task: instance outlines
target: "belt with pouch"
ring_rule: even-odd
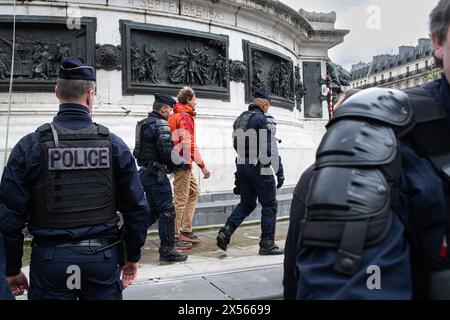
[[[37,242],[33,241],[32,247],[49,247],[62,248],[79,247],[83,247],[100,248],[95,251],[103,251],[116,245],[121,241],[115,241],[112,239],[102,238],[104,239],[90,239],[64,243],[46,242]]]
[[[141,167],[141,169],[148,171],[149,173],[153,175],[157,175],[160,170],[158,167],[159,166],[155,163],[153,163]]]

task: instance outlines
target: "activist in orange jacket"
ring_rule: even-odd
[[[175,148],[183,158],[189,165],[190,169],[192,169],[192,163],[195,162],[202,169],[206,166],[202,159],[196,143],[195,120],[196,113],[194,109],[187,104],[185,104],[178,102],[175,106],[173,111],[174,113],[169,117],[168,121],[172,134]]]
[[[183,242],[190,242],[195,245],[201,241],[192,231],[192,223],[196,207],[200,192],[197,180],[192,170],[192,165],[194,161],[201,169],[205,179],[210,178],[210,173],[202,159],[196,144],[195,133],[195,108],[197,104],[194,90],[189,87],[182,88],[177,96],[178,102],[174,109],[174,113],[169,117],[168,122],[172,133],[172,137],[174,144],[174,150],[178,151],[188,165],[184,170],[177,170],[175,173],[173,186],[174,192],[174,205],[176,214],[175,223],[175,247],[179,250],[184,250]]]

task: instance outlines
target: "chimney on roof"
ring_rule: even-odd
[[[429,38],[422,38],[418,39],[418,44],[420,47],[425,46],[431,45],[431,39]]]
[[[401,55],[410,51],[414,49],[414,47],[412,46],[400,46],[399,49],[399,54]]]
[[[392,55],[386,54],[379,54],[381,55],[377,55],[373,57],[373,63],[376,64],[384,61],[388,59],[393,57]]]
[[[360,61],[359,63],[355,64],[352,65],[351,72],[353,72],[363,69],[363,68],[368,66],[371,64],[365,63],[364,63]]]

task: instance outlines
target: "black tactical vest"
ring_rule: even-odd
[[[233,125],[233,145],[235,150],[241,158],[245,158],[249,156],[244,153],[250,146],[249,138],[250,137],[246,136],[250,121],[253,116],[257,113],[253,111],[245,111],[236,119]],[[238,143],[245,143],[245,148],[238,147]],[[241,137],[245,140],[239,141]],[[256,139],[258,137],[253,137]]]
[[[115,185],[113,173],[112,146],[109,130],[105,127],[93,123],[89,127],[74,131],[51,122],[36,129],[40,136],[42,167],[41,175],[37,183],[32,189],[31,224],[37,227],[67,229],[103,223],[116,216]]]
[[[144,138],[144,133],[146,129],[150,126],[155,125],[158,120],[156,117],[149,117],[142,120],[137,123],[136,127],[135,144],[135,148],[133,152],[134,157],[137,159],[139,165],[142,166],[150,162],[161,162],[159,152],[157,146],[155,142],[151,142]]]

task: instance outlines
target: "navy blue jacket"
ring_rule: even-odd
[[[6,259],[5,255],[3,235],[2,233],[6,230],[10,230],[14,228],[17,224],[15,217],[15,215],[10,212],[6,206],[2,203],[0,203],[0,301],[5,300],[12,300],[14,299],[11,292],[6,276]]]
[[[6,277],[5,264],[5,259],[3,237],[2,233],[0,231],[0,301],[5,300],[13,300],[12,292],[11,291]]]
[[[12,223],[3,231],[7,261],[6,266],[8,277],[20,273],[24,237],[21,231],[25,226],[26,215],[29,211],[30,201],[30,190],[38,179],[41,171],[41,152],[38,133],[31,133],[22,138],[12,150],[0,184],[0,203],[4,203],[7,208],[13,212],[14,216],[8,219]],[[138,262],[141,256],[140,248],[144,245],[147,233],[149,214],[149,209],[136,167],[135,160],[126,144],[117,135],[111,134],[113,159],[113,170],[117,188],[117,198],[118,210],[123,214],[128,256],[128,262]],[[38,228],[28,224],[28,230],[36,239],[48,241],[63,242],[70,242],[75,240],[117,235],[119,218],[115,217],[102,224],[70,229],[56,229]],[[91,124],[92,120],[86,107],[74,104],[62,104],[58,113],[53,121],[61,126],[73,129],[85,128]]]
[[[302,176],[295,190],[290,213],[290,224],[285,248],[284,275],[284,299],[410,299],[412,295],[412,286],[410,252],[409,243],[404,235],[406,229],[413,233],[419,244],[435,254],[439,254],[447,226],[447,212],[442,181],[430,163],[426,159],[419,157],[406,140],[402,142],[401,152],[403,171],[399,188],[400,194],[399,214],[395,216],[391,229],[384,241],[375,246],[365,249],[362,259],[360,271],[351,278],[338,274],[334,270],[337,252],[332,249],[304,248],[297,248],[297,242],[300,230],[300,223],[305,211],[305,203],[313,168],[309,168]],[[446,79],[442,78],[423,86],[436,98],[450,110],[450,87]],[[368,290],[366,283],[368,276],[367,267],[372,265],[381,266],[382,290]]]

